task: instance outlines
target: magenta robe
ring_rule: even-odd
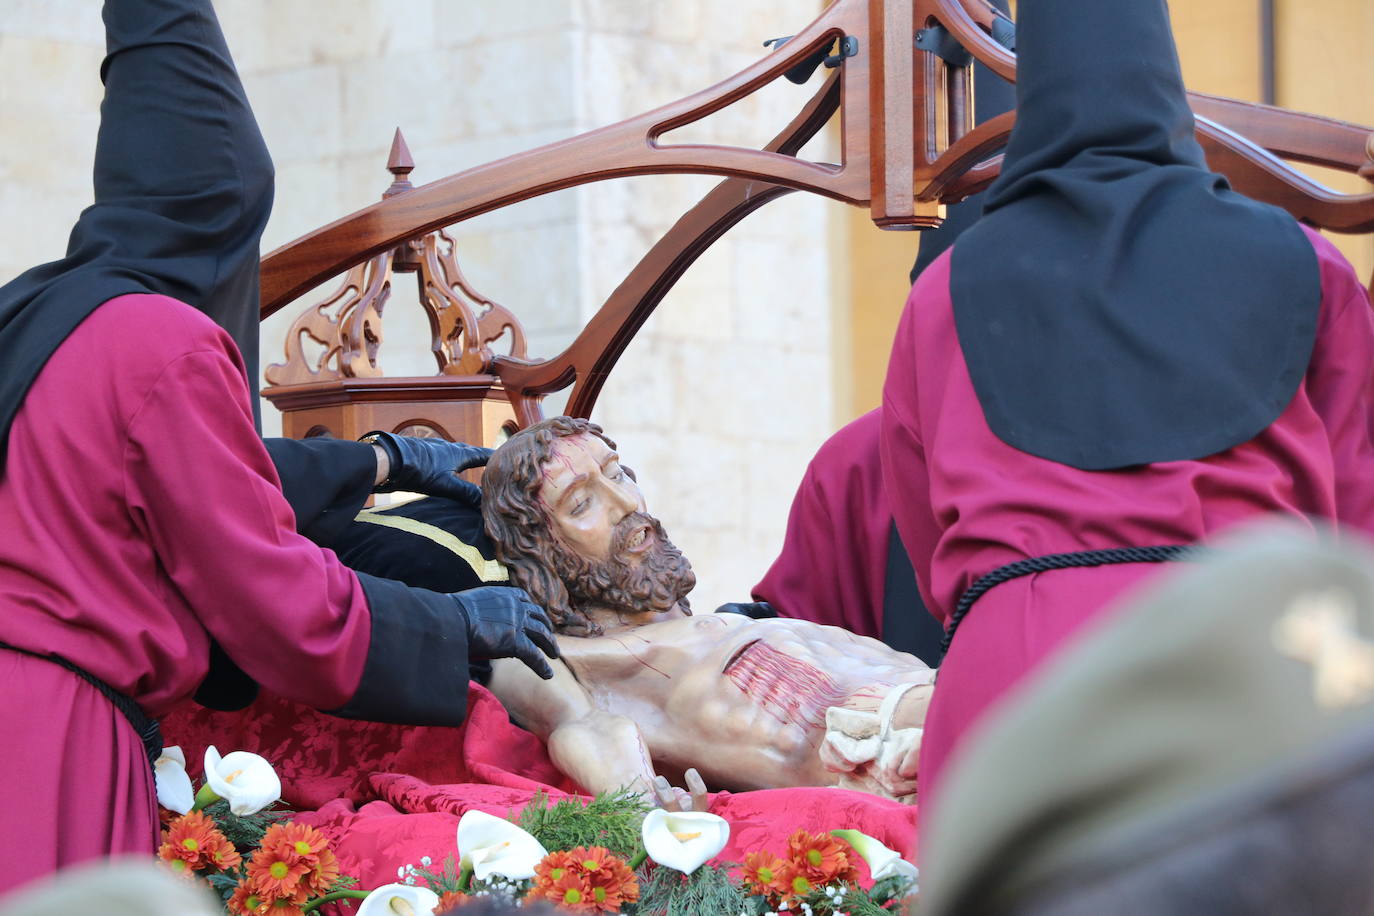
[[[1328,518],[1374,533],[1374,456],[1370,422],[1374,329],[1367,292],[1347,262],[1329,242],[1309,230],[1320,264],[1323,295],[1316,344],[1305,379],[1286,411],[1255,439],[1208,458],[1102,472],[1082,471],[1020,452],[997,439],[986,423],[958,344],[949,294],[950,259],[947,253],[918,279],[899,324],[884,391],[881,436],[883,472],[893,512],[928,607],[944,622],[965,590],[979,577],[1007,563],[1054,553],[1134,546],[1199,542],[1261,513]],[[1032,574],[997,586],[980,598],[961,625],[941,669],[924,736],[920,768],[924,818],[938,792],[942,770],[955,746],[982,714],[1068,637],[1139,580],[1161,572],[1154,564],[1130,564]],[[1009,289],[1007,307],[1015,308],[1015,292]]]
[[[807,468],[791,508],[783,547],[777,559],[752,592],[754,599],[768,602],[783,615],[840,627],[861,635],[882,639],[883,633],[884,592],[892,514],[884,495],[878,446],[880,422],[879,411],[875,409],[844,426],[822,445]]]
[[[36,379],[11,429],[0,497],[0,640],[34,651],[59,653],[134,699],[155,718],[192,694],[205,674],[211,635],[265,688],[325,710],[340,707],[355,694],[368,651],[370,614],[359,580],[337,560],[299,535],[264,446],[255,432],[242,363],[230,337],[206,316],[170,298],[128,294],[101,305],[64,341]],[[50,661],[0,649],[0,725],[5,757],[0,787],[0,890],[84,859],[122,852],[149,854],[156,849],[158,824],[150,766],[134,728],[90,685]]]

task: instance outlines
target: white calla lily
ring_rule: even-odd
[[[461,869],[471,869],[476,878],[484,879],[493,874],[516,880],[534,878],[536,865],[549,853],[537,839],[514,823],[479,810],[470,810],[461,817],[457,830],[457,841]]]
[[[178,814],[185,814],[192,810],[195,795],[192,783],[186,771],[185,754],[178,745],[164,748],[154,765],[154,770],[157,800],[160,805]]]
[[[830,830],[832,835],[849,843],[868,863],[872,879],[876,881],[895,875],[905,877],[916,883],[919,876],[917,867],[894,850],[886,846],[876,839],[856,830]]]
[[[439,895],[428,888],[397,883],[393,883],[376,888],[363,899],[356,916],[430,916],[439,903]]]
[[[217,796],[228,801],[231,813],[240,816],[247,816],[258,812],[279,799],[281,794],[281,783],[270,763],[264,758],[251,752],[236,751],[222,757],[214,746],[208,746],[205,755],[205,772],[206,786]]]
[[[719,816],[705,812],[670,812],[663,809],[654,809],[645,818],[642,825],[642,838],[647,856],[659,864],[687,874],[693,873],[703,864],[720,853],[728,841],[730,830],[728,822]]]

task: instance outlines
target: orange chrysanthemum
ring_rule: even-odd
[[[253,890],[249,881],[245,878],[237,886],[227,904],[229,912],[238,916],[256,916],[264,901]]]
[[[240,856],[224,835],[216,828],[213,821],[202,812],[192,812],[178,818],[170,824],[163,836],[164,841],[159,848],[158,855],[175,872],[188,875],[205,868],[232,868],[240,864]]]
[[[337,858],[333,851],[325,847],[317,855],[315,864],[302,878],[303,886],[308,890],[311,896],[320,896],[328,893],[338,880],[340,876],[340,870]]]
[[[265,900],[291,899],[306,890],[301,886],[302,877],[311,869],[309,865],[285,849],[262,846],[254,853],[247,870],[247,876],[254,892]]]
[[[804,830],[799,830],[788,838],[789,860],[798,874],[815,886],[823,886],[831,883],[857,880],[857,868],[850,862],[848,853],[851,847],[827,833],[812,834]]]
[[[745,855],[742,879],[748,889],[755,894],[775,899],[787,893],[789,889],[783,875],[786,862],[765,849]]]
[[[638,882],[627,864],[603,847],[578,847],[571,850],[551,852],[536,867],[535,885],[530,892],[531,897],[549,900],[575,912],[618,912],[625,903],[636,901],[639,896]]]
[[[639,889],[637,880],[626,862],[622,859],[612,854],[604,847],[595,846],[590,848],[579,847],[570,851],[571,858],[586,876],[592,893],[592,900],[599,910],[606,912],[618,912],[623,904],[638,901]]]
[[[256,912],[262,916],[306,916],[302,906],[308,901],[306,891],[302,888],[289,898],[276,898]]]
[[[279,822],[270,826],[265,833],[260,845],[265,848],[269,847],[284,853],[290,853],[299,857],[312,867],[320,853],[328,848],[328,838],[314,827],[294,822]]]
[[[461,905],[470,902],[473,898],[467,894],[460,891],[446,891],[440,897],[438,905],[432,911],[436,916],[440,916]]]
[[[545,897],[565,909],[575,913],[594,913],[600,909],[593,900],[592,890],[583,874],[577,869],[571,868],[565,870],[561,878],[554,882]]]
[[[551,889],[554,883],[563,878],[572,865],[572,859],[569,853],[565,851],[555,851],[547,854],[536,866],[536,873],[535,882],[531,892],[543,892]]]
[[[212,845],[208,851],[208,857],[211,865],[216,868],[225,871],[239,867],[242,863],[242,857],[235,847],[223,834],[216,830],[212,836]]]
[[[785,889],[781,896],[783,900],[805,898],[817,887],[794,862],[789,860],[783,864],[779,877]]]

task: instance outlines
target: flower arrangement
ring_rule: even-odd
[[[458,855],[436,870],[429,859],[401,869],[401,882],[386,889],[430,890],[437,913],[462,912],[461,904],[478,897],[548,901],[571,913],[649,916],[776,916],[780,913],[814,916],[874,916],[899,912],[915,892],[917,871],[895,851],[856,830],[839,830],[816,834],[801,830],[788,837],[785,857],[763,850],[747,853],[744,863],[706,864],[723,850],[731,832],[727,821],[711,813],[653,810],[636,794],[621,792],[600,795],[586,803],[571,798],[554,802],[539,794],[511,821],[473,810],[462,815],[457,832]],[[866,887],[860,882],[857,860],[866,860],[871,878]],[[359,916],[372,914],[366,900]]]
[[[179,747],[166,748],[154,766],[158,797],[166,822],[157,856],[173,873],[191,880],[204,880],[219,893],[227,912],[236,916],[302,916],[327,901],[367,895],[353,888],[357,881],[341,875],[338,862],[324,835],[311,826],[289,822],[289,812],[275,806],[280,798],[280,782],[270,763],[258,755],[240,751],[222,757],[212,745],[205,753],[205,784],[196,792],[185,770],[185,757]]]
[[[158,856],[172,871],[189,878],[203,878],[219,891],[228,913],[238,916],[303,916],[324,903],[339,900],[358,901],[357,916],[424,916],[461,911],[474,898],[493,897],[514,901],[546,901],[570,913],[648,916],[793,916],[880,916],[901,911],[915,893],[917,870],[895,851],[856,830],[794,831],[778,854],[764,848],[749,852],[742,863],[706,864],[721,853],[730,838],[730,823],[712,813],[652,810],[639,794],[626,791],[605,793],[587,802],[572,797],[554,801],[542,793],[509,819],[471,809],[458,822],[455,851],[437,869],[429,857],[398,869],[398,881],[369,891],[358,890],[354,879],[340,875],[339,864],[324,835],[312,827],[288,821],[289,813],[272,809],[281,789],[263,758],[240,751],[221,758],[213,748],[206,752],[206,785],[193,793],[179,750],[171,747],[157,765],[159,801],[172,812]],[[866,860],[871,881],[861,883],[858,859]]]

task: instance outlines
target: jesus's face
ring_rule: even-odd
[[[599,437],[584,434],[556,439],[550,459],[544,463],[539,498],[554,539],[552,562],[576,607],[602,607],[614,612],[623,624],[638,624],[685,613],[685,596],[696,583],[689,562],[667,538],[659,522],[645,511],[645,503],[636,482],[620,464],[619,456]]]
[[[618,454],[598,437],[582,434],[558,439],[553,444],[551,457],[543,467],[544,481],[538,494],[546,515],[559,540],[574,553],[589,562],[609,559],[617,527],[628,517],[646,510],[643,497],[634,479],[621,467]],[[652,546],[651,525],[643,524],[625,538],[624,552],[631,555],[642,554]]]

